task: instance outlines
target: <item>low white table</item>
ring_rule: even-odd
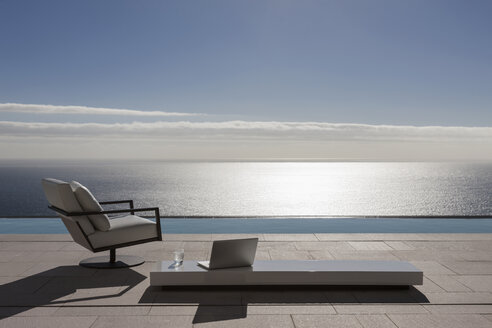
[[[154,270],[150,272],[150,286],[179,286],[234,285],[358,285],[374,286],[378,285],[397,286],[423,285],[423,272],[408,262],[400,261],[335,260],[325,260],[321,261],[311,260],[300,261],[296,260],[266,261],[257,260],[252,267],[207,270],[197,265],[197,261],[184,261],[180,267],[174,267],[172,261],[166,261],[158,262]]]

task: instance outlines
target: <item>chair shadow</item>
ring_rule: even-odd
[[[249,305],[287,306],[291,305],[302,306],[340,304],[354,304],[389,303],[394,304],[429,303],[428,298],[421,292],[413,286],[390,287],[380,286],[226,286],[186,287],[165,287],[158,289],[149,286],[142,296],[139,303],[151,303],[156,306],[163,302],[163,306],[170,304],[174,306],[198,305],[194,316],[193,323],[201,323],[246,318]]]
[[[77,266],[59,266],[51,269],[1,285],[0,286],[0,317],[9,317],[29,310],[36,307],[59,305],[64,305],[76,302],[118,297],[126,293],[147,278],[143,275],[130,269],[104,270],[103,274],[97,274],[103,270],[90,269]],[[85,297],[72,298],[69,296],[77,291],[109,287],[115,287],[119,292],[104,292],[103,295],[92,295]]]

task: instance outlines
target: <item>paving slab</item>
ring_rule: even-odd
[[[397,326],[385,315],[374,315],[368,314],[370,315],[356,315],[356,317],[360,324],[365,328],[397,328]]]
[[[133,328],[137,327],[156,328],[165,328],[188,327],[193,327],[193,316],[124,316],[126,317],[118,316],[99,316],[90,328]]]
[[[265,327],[272,328],[294,328],[294,324],[290,315],[248,315],[247,317],[241,318],[230,318],[218,316],[217,317],[201,316],[194,317],[194,327],[222,327],[227,328],[231,327],[238,328],[248,328],[255,327],[261,328]]]
[[[461,328],[466,327],[481,328],[491,328],[491,322],[482,316],[471,314],[454,315],[448,314],[388,314],[389,318],[400,328],[413,328],[417,327],[434,328]]]
[[[30,317],[13,317],[5,318],[0,320],[0,328],[22,327],[23,328],[48,328],[59,327],[82,328],[87,328],[92,327],[97,318],[96,316],[74,317],[53,317],[35,316]]]
[[[458,282],[470,289],[477,292],[484,291],[492,292],[492,275],[460,275],[455,278]]]
[[[474,305],[466,305],[462,304],[458,305],[436,305],[424,305],[424,308],[428,311],[432,313],[438,313],[461,314],[492,314],[492,305],[489,304],[485,305],[480,304]]]
[[[129,269],[117,270],[97,270],[78,267],[78,260],[95,255],[72,242],[68,234],[52,235],[0,235],[0,327],[133,327],[137,326],[162,327],[231,327],[267,327],[271,326],[292,327],[322,327],[326,326],[355,327],[473,327],[492,327],[492,234],[219,234],[164,235],[165,242],[156,242],[124,248],[119,253],[143,256],[147,261],[143,265]],[[424,272],[424,285],[403,289],[357,288],[350,287],[300,288],[196,289],[163,289],[149,286],[148,275],[155,262],[171,258],[173,249],[185,247],[185,258],[195,260],[208,258],[213,240],[259,237],[257,259],[321,259],[409,260]]]
[[[355,250],[362,251],[387,251],[394,250],[384,242],[376,241],[350,241],[352,242],[348,242]]]
[[[356,316],[350,315],[292,315],[293,320],[296,328],[309,328],[313,327],[320,328],[327,327],[352,328],[359,328],[363,327],[359,321]]]
[[[426,275],[427,279],[432,281],[446,291],[451,292],[468,292],[472,291],[472,289],[459,282],[461,276],[455,275],[457,276],[451,275]],[[479,276],[477,280],[474,276],[472,279],[472,284],[475,279],[478,284],[478,288],[482,288],[483,281]]]
[[[429,313],[422,305],[416,304],[359,304],[355,305],[334,305],[336,312],[340,314],[378,314],[401,313]]]

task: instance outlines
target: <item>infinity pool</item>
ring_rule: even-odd
[[[163,218],[161,222],[163,233],[174,234],[189,233],[193,234],[208,233],[345,233],[492,233],[492,218],[472,219],[447,219],[377,218],[339,218],[311,219],[301,218],[271,219],[253,218],[249,219],[219,218],[214,219],[204,218],[195,218],[167,219]],[[63,234],[68,232],[59,218],[0,218],[0,233],[5,234]]]

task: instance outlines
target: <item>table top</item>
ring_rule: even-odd
[[[174,266],[174,261],[166,261],[158,262],[152,272],[162,272],[171,273],[175,272],[202,273],[227,272],[305,272],[400,272],[422,272],[409,262],[401,261],[381,261],[359,260],[258,260],[250,267],[244,267],[209,270],[197,265],[197,261],[184,261],[181,266]]]

